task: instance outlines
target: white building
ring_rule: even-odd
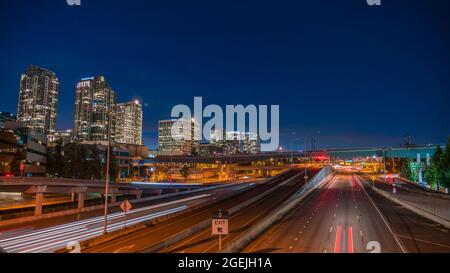
[[[127,144],[142,145],[142,119],[143,115],[142,106],[139,101],[132,101],[134,102],[121,103],[117,104],[116,111],[115,141],[115,142]]]
[[[159,121],[158,138],[158,149],[160,155],[193,155],[199,153],[199,127],[198,123],[193,120],[183,119],[172,119],[168,120],[163,120]]]

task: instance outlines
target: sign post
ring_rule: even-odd
[[[374,188],[375,186],[376,176],[374,175],[372,175],[371,178],[373,186]]]
[[[222,248],[222,235],[228,235],[229,233],[228,224],[228,220],[229,216],[227,211],[222,212],[221,210],[218,211],[213,213],[212,222],[212,235],[219,235],[219,252]]]
[[[127,213],[131,210],[132,206],[130,202],[129,203],[128,199],[125,199],[125,201],[121,203],[120,208],[121,206],[121,208],[124,212],[124,217],[125,219],[124,224],[124,228],[126,228],[127,224]]]

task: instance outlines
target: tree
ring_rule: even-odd
[[[185,180],[186,180],[190,173],[190,166],[186,164],[181,168],[180,172],[184,179]]]
[[[47,173],[51,176],[56,177],[60,177],[64,176],[64,153],[62,143],[62,141],[58,141],[55,147],[51,149],[48,150],[47,167]]]
[[[440,171],[442,175],[443,185],[446,187],[450,187],[450,136],[446,145],[445,151],[442,156],[440,163]]]
[[[432,163],[426,170],[425,173],[425,179],[427,183],[431,188],[435,189],[439,189],[439,183],[440,175],[439,170],[437,165]]]
[[[89,179],[93,179],[98,180],[102,178],[102,165],[100,156],[99,151],[97,145],[92,145],[90,149],[90,155],[88,167]]]
[[[401,176],[406,179],[410,180],[411,178],[410,160],[411,159],[402,159],[401,168]]]

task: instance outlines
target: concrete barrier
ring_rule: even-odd
[[[160,251],[168,248],[172,245],[177,243],[210,226],[212,221],[210,218],[199,223],[176,234],[169,237],[163,241],[160,242],[143,251],[145,253],[152,253]],[[254,203],[260,200],[280,187],[285,185],[289,183],[298,178],[302,174],[299,174],[270,189],[251,199],[228,210],[229,215],[232,215],[240,211]],[[285,173],[283,173],[270,179],[265,183],[271,183]]]
[[[331,167],[327,166],[318,173],[309,181],[307,185],[303,186],[299,191],[286,201],[273,213],[263,219],[254,226],[249,230],[240,236],[239,238],[228,245],[220,253],[236,253],[240,251],[251,242],[257,238],[271,227],[277,222],[284,218],[285,216],[299,205],[317,186],[321,185],[329,180],[334,174],[334,172]]]

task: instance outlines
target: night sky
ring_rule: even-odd
[[[169,118],[172,107],[177,104],[193,104],[193,96],[203,96],[204,104],[280,104],[282,145],[289,149],[291,141],[320,131],[318,147],[335,147],[399,145],[407,133],[418,143],[445,143],[450,131],[450,0],[382,0],[382,7],[369,7],[364,0],[297,0],[293,1],[199,0],[188,1],[154,0],[82,0],[81,7],[69,7],[64,0],[14,0],[2,1],[0,11],[0,110],[16,112],[20,75],[30,63],[55,71],[60,81],[57,128],[64,129],[72,128],[75,86],[80,78],[97,75],[104,75],[118,95],[120,102],[139,98],[144,104],[144,143],[153,148],[157,141],[157,120]],[[302,149],[303,141],[294,141],[294,149]]]

